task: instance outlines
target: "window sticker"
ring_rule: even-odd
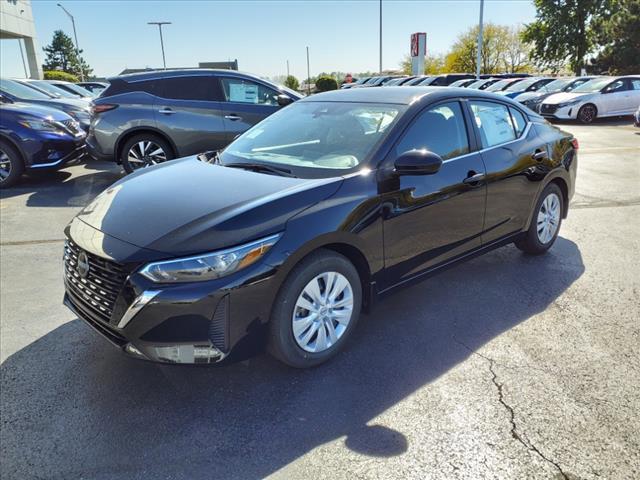
[[[256,84],[236,83],[229,83],[229,101],[235,102],[252,103],[258,103],[258,87]]]

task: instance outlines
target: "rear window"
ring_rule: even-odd
[[[218,77],[212,76],[182,76],[180,77],[166,78],[156,80],[156,95],[163,98],[181,100],[204,101],[223,101],[223,96]]]

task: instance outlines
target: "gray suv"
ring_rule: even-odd
[[[175,158],[223,148],[238,135],[287,104],[299,99],[301,95],[294,91],[274,84],[249,74],[226,70],[191,69],[148,72],[121,76],[109,79],[110,84],[93,103],[91,123],[86,143],[89,152],[94,158],[117,161],[129,173],[139,168]]]

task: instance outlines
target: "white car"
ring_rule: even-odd
[[[632,115],[640,105],[640,75],[631,75],[618,77],[598,77],[583,84],[571,91],[554,94],[545,99],[540,107],[540,114],[547,118],[564,119],[577,119],[583,123],[590,123],[596,118],[613,116]]]

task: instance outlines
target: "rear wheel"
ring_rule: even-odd
[[[149,134],[140,134],[132,137],[126,141],[122,148],[120,160],[126,172],[131,173],[136,170],[167,161],[174,158],[171,147],[167,141],[157,135]]]
[[[595,106],[596,105],[588,104],[581,107],[578,112],[577,117],[580,122],[584,124],[590,124],[596,119],[597,115],[597,110]]]
[[[331,251],[321,250],[306,258],[292,270],[276,298],[271,320],[271,334],[268,348],[272,354],[287,365],[298,368],[306,368],[318,365],[333,357],[343,346],[353,331],[359,317],[362,296],[360,279],[357,270],[350,261],[343,256]]]
[[[23,160],[19,152],[11,145],[4,141],[0,141],[0,188],[7,188],[15,184],[21,176],[25,168]]]
[[[563,196],[561,190],[555,183],[550,183],[543,191],[537,203],[535,212],[529,228],[524,237],[516,242],[516,247],[526,253],[536,255],[544,253],[552,246],[558,235],[562,220],[563,204]]]

